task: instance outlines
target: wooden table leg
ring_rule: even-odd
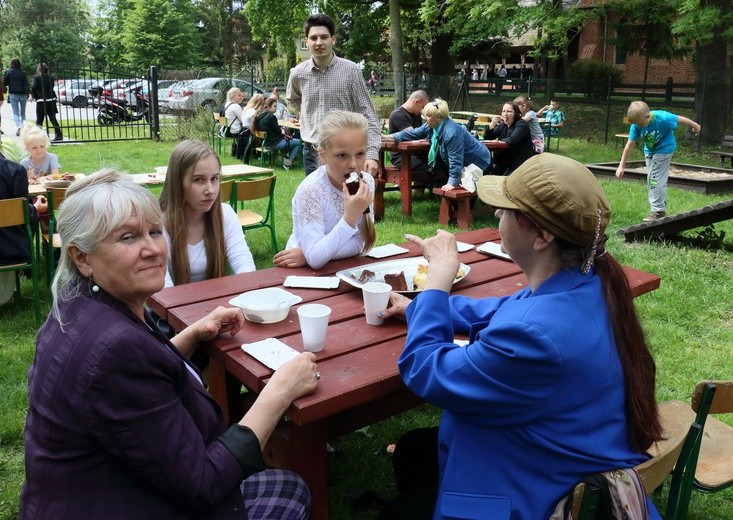
[[[275,467],[285,467],[295,472],[302,477],[307,484],[311,492],[312,500],[311,520],[328,520],[328,476],[327,429],[325,423],[315,423],[304,426],[299,426],[289,422],[279,426],[273,434],[264,453],[266,462]]]
[[[450,203],[447,197],[441,196],[440,198],[439,223],[442,225],[448,225],[450,220]]]
[[[380,221],[383,219],[385,211],[384,193],[385,185],[385,181],[380,172],[380,176],[375,179],[375,183],[374,208],[374,215],[375,221]]]
[[[411,216],[412,210],[412,177],[410,160],[411,162],[411,154],[406,151],[401,151],[400,180],[400,188],[402,203],[402,211],[404,215]]]

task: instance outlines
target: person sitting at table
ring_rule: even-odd
[[[533,105],[532,100],[527,96],[523,95],[515,98],[514,101],[520,109],[521,116],[524,121],[526,121],[530,129],[530,133],[535,153],[542,153],[545,147],[543,131],[539,123],[537,113],[532,109]]]
[[[421,113],[424,108],[429,101],[427,93],[423,90],[417,90],[410,95],[406,102],[399,107],[390,114],[388,130],[390,134],[421,127],[423,124]],[[428,155],[425,151],[424,153],[414,154],[410,155],[411,163],[410,167],[412,172],[432,172],[428,164]],[[401,154],[398,152],[391,152],[390,157],[392,164],[397,167],[401,167]]]
[[[292,116],[291,115],[286,105],[281,102],[278,88],[274,87],[269,96],[277,101],[277,107],[275,115],[278,120],[290,120]]]
[[[491,165],[491,155],[486,146],[449,118],[449,111],[448,104],[443,100],[438,98],[428,103],[423,110],[426,119],[426,123],[417,128],[381,137],[385,141],[393,141],[398,143],[404,141],[428,139],[431,145],[428,154],[428,164],[435,171],[448,171],[448,181],[442,187],[442,191],[450,191],[460,186],[462,169],[472,163],[485,173],[489,173]]]
[[[249,150],[252,140],[252,135],[248,126],[244,126],[243,121],[243,109],[241,104],[245,97],[243,92],[238,87],[232,87],[227,93],[227,101],[225,105],[224,111],[227,123],[225,136],[235,138],[235,142],[232,149],[232,156],[242,159],[246,162],[249,155]]]
[[[225,276],[228,266],[233,274],[254,271],[256,268],[236,213],[230,205],[222,202],[219,195],[221,175],[221,165],[218,156],[210,146],[198,140],[184,140],[175,147],[169,160],[165,181],[160,196],[160,205],[164,215],[165,226],[163,233],[170,251],[165,279],[165,287]]]
[[[413,474],[413,468],[397,468],[398,460],[433,460],[416,472],[429,475],[428,468],[438,468],[439,479],[411,492],[434,505],[434,518],[466,518],[469,511],[482,511],[482,518],[532,520],[549,518],[559,501],[586,475],[616,469],[630,468],[647,460],[646,450],[663,436],[655,400],[655,362],[649,350],[622,267],[606,248],[606,229],[612,213],[605,195],[594,175],[583,165],[571,159],[548,153],[530,158],[509,177],[485,176],[478,181],[477,194],[482,201],[496,209],[503,249],[525,273],[529,285],[511,296],[477,299],[449,293],[460,264],[454,235],[443,231],[428,239],[407,236],[421,248],[430,265],[424,290],[412,301],[395,292],[390,295],[391,306],[381,316],[405,316],[408,330],[404,349],[397,363],[406,386],[420,398],[443,409],[439,430],[424,430],[418,434],[430,448],[421,457],[405,456],[412,444],[398,441],[395,453],[395,474]],[[398,518],[399,498],[381,518]],[[453,342],[455,334],[468,334],[468,344],[460,347]],[[652,518],[660,518],[649,499]]]
[[[283,166],[287,169],[292,168],[293,163],[301,153],[302,145],[301,140],[290,136],[285,136],[274,114],[277,109],[277,99],[271,98],[267,98],[251,120],[250,128],[253,134],[257,131],[264,131],[266,136],[263,142],[263,146],[271,149],[282,151],[283,155]]]
[[[0,228],[0,266],[22,263],[27,263],[30,259],[33,252],[29,250],[25,226],[19,225]],[[4,200],[16,198],[28,198],[28,182],[26,170],[22,165],[6,159],[0,153],[0,200]],[[11,298],[16,288],[14,271],[0,273],[0,304],[4,303]],[[35,227],[39,220],[39,215],[47,213],[47,202],[45,197],[39,196],[29,205],[29,209],[32,227]]]
[[[493,165],[491,173],[495,175],[509,175],[520,165],[536,154],[527,122],[522,119],[519,106],[513,102],[508,102],[503,105],[501,116],[494,116],[485,131],[484,140],[497,140],[502,141],[510,145],[510,149],[494,150]]]
[[[319,269],[331,260],[346,258],[368,252],[377,240],[373,218],[374,178],[369,174],[364,174],[368,136],[368,121],[362,114],[332,109],[322,121],[319,128],[319,142],[318,151],[322,165],[300,183],[292,200],[293,231],[284,250],[276,254],[272,262],[278,267],[299,267],[307,264],[314,269]],[[351,172],[361,174],[357,190],[352,195],[344,182]]]
[[[47,151],[51,143],[47,133],[43,128],[31,123],[27,123],[22,126],[20,137],[20,141],[23,148],[29,155],[21,160],[20,164],[27,170],[27,180],[28,184],[36,184],[42,181],[39,178],[51,175],[59,175],[60,171],[60,165],[57,155]]]
[[[257,112],[262,106],[265,100],[264,96],[256,92],[249,100],[245,106],[243,110],[242,121],[242,126],[245,128],[250,128],[253,117],[255,116]]]
[[[47,517],[123,519],[146,518],[187,519],[307,519],[310,507],[310,492],[301,478],[291,471],[266,469],[261,452],[278,422],[293,400],[313,392],[318,384],[314,353],[302,353],[275,371],[252,406],[239,422],[228,428],[222,413],[201,382],[200,374],[187,358],[201,342],[209,341],[221,334],[235,335],[245,324],[241,309],[218,307],[169,341],[158,329],[145,308],[145,301],[163,287],[166,270],[167,244],[163,234],[163,217],[154,195],[127,176],[108,169],[71,184],[57,217],[63,253],[52,286],[52,312],[38,333],[35,356],[28,373],[29,405],[24,437],[26,478],[20,497],[20,519]]]
[[[559,100],[552,98],[550,104],[540,109],[537,114],[540,117],[544,116],[547,122],[550,123],[550,136],[559,136],[559,129],[563,127],[566,119],[564,113],[560,108]]]

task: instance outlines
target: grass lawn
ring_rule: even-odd
[[[731,346],[733,342],[733,221],[718,224],[704,233],[694,230],[674,240],[627,244],[615,235],[617,229],[639,222],[648,211],[645,187],[639,183],[601,180],[613,210],[608,248],[622,263],[660,275],[662,280],[660,289],[636,299],[636,303],[657,362],[657,400],[680,399],[689,402],[693,385],[702,378],[732,379]],[[32,360],[37,327],[34,322],[30,283],[23,283],[23,300],[0,306],[0,434],[0,520],[17,519],[19,494],[23,479],[23,429],[27,404],[26,372]],[[426,405],[340,438],[333,443],[335,450],[330,461],[330,516],[334,519],[375,519],[377,508],[355,511],[350,505],[346,494],[355,487],[366,487],[390,496],[394,494],[390,460],[384,448],[402,433],[416,427],[436,424],[440,412]],[[58,155],[64,172],[91,172],[103,167],[115,167],[134,173],[151,172],[155,166],[165,165],[175,143],[141,141],[101,143],[52,147]],[[405,231],[422,236],[432,235],[437,228],[438,201],[426,195],[416,198],[412,217],[402,216],[397,193],[387,193],[385,220],[377,224],[378,244],[402,242]],[[278,169],[276,208],[277,233],[280,246],[284,245],[291,230],[290,199],[303,175],[301,170],[289,171]],[[720,520],[733,518],[733,488],[714,495],[693,494],[689,518],[695,520]],[[621,153],[612,143],[605,145],[563,137],[559,152],[584,162],[617,161]],[[669,213],[689,210],[728,198],[669,189]],[[246,235],[259,269],[270,267],[272,254],[268,230],[256,230]],[[715,157],[682,149],[675,156],[675,162],[717,165]],[[497,221],[493,216],[485,215],[474,220],[473,228],[496,227]],[[654,500],[662,508],[667,496],[664,492]],[[50,295],[44,294],[43,313],[48,311]],[[223,157],[224,163],[234,163],[231,157]],[[727,416],[723,419],[733,425],[733,417]],[[638,150],[631,159],[641,159]]]

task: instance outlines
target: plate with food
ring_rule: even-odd
[[[373,281],[384,282],[389,284],[395,292],[406,294],[413,294],[423,290],[429,266],[427,260],[423,257],[407,258],[375,263],[343,270],[336,272],[336,276],[355,287],[361,288],[366,283]],[[461,263],[457,274],[454,283],[463,279],[470,273],[470,266]]]
[[[64,174],[52,174],[41,178],[44,185],[48,187],[67,187],[75,180],[79,178],[84,178],[83,174],[76,174],[66,173]]]

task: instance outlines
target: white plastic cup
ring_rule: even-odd
[[[368,282],[362,286],[363,295],[366,318],[367,323],[371,325],[379,325],[383,324],[384,320],[378,317],[377,313],[387,308],[389,301],[389,296],[392,288],[389,284],[382,282]]]
[[[331,309],[328,306],[320,304],[308,304],[300,306],[297,310],[304,347],[307,351],[316,352],[323,350],[324,346]]]

